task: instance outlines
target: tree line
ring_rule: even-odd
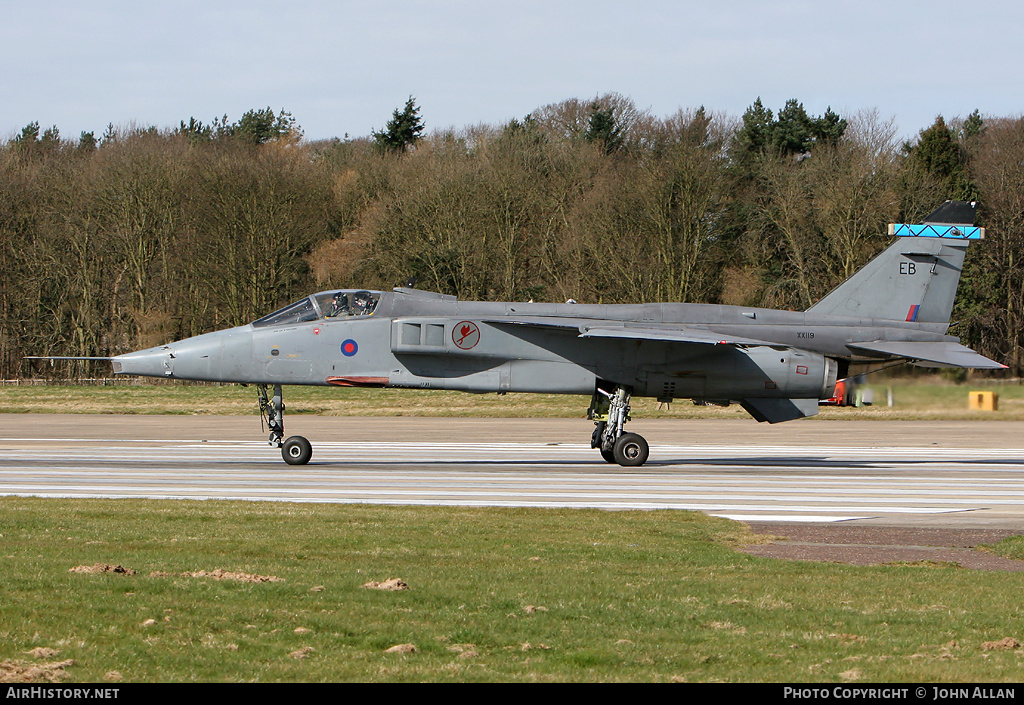
[[[941,117],[908,142],[899,141],[894,125],[874,111],[813,116],[796,99],[773,111],[757,99],[739,119],[699,108],[656,117],[619,94],[549,104],[508,123],[428,132],[413,97],[367,138],[307,141],[293,115],[253,109],[237,120],[183,121],[175,128],[109,127],[101,137],[84,132],[74,141],[32,122],[0,148],[0,378],[40,373],[23,355],[112,355],[250,321],[310,291],[337,287],[390,288],[415,278],[416,286],[470,299],[601,302],[688,301],[803,310],[885,247],[887,222],[917,222],[946,199],[976,200],[988,240],[969,249],[951,333],[1020,374],[1024,311],[1024,119],[970,115],[947,122]],[[60,367],[62,374],[91,374],[104,369],[83,364]]]

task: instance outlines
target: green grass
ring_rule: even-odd
[[[983,548],[1001,556],[1017,560],[1024,560],[1024,536],[1011,537],[991,546],[986,546]]]
[[[443,391],[384,389],[342,389],[326,387],[289,386],[284,390],[288,414],[314,414],[332,416],[405,416],[562,417],[568,415],[585,416],[590,398],[559,395],[482,395]],[[106,386],[42,385],[0,387],[0,406],[8,413],[203,414],[257,414],[256,388],[237,385],[206,385],[141,383]]]
[[[468,394],[459,392],[391,389],[346,389],[290,386],[284,391],[289,414],[315,414],[329,416],[393,416],[584,418],[590,399],[578,396],[518,394]],[[195,414],[257,414],[255,388],[236,385],[198,385],[175,383],[141,383],[106,386],[44,385],[0,387],[0,410],[9,413]],[[1024,420],[1024,385],[1016,383],[969,382],[958,385],[938,377],[897,379],[868,385],[874,392],[874,406],[857,408],[821,408],[820,419],[869,419]],[[736,404],[727,408],[695,406],[685,400],[677,400],[667,410],[654,399],[633,398],[632,406],[634,418],[748,418]],[[968,392],[974,390],[994,390],[1000,399],[998,412],[968,410]],[[894,407],[886,406],[887,390],[893,389]]]
[[[26,652],[40,646],[58,650],[48,661],[74,660],[65,670],[74,681],[104,681],[115,670],[124,681],[676,681],[891,682],[1019,681],[1022,657],[1012,650],[986,651],[983,642],[1024,636],[1018,575],[923,566],[860,567],[756,558],[735,550],[752,539],[742,525],[693,513],[394,507],[307,504],[98,500],[65,501],[7,497],[0,499],[0,661],[34,661]],[[284,578],[259,584],[186,577],[150,577],[151,572],[181,573],[219,568]],[[70,568],[100,562],[133,568],[137,576],[69,574]],[[402,577],[409,590],[385,592],[364,589],[364,582]],[[385,648],[414,643],[415,654],[386,654]],[[302,660],[289,655],[306,647],[312,648]]]
[[[872,384],[866,385],[874,392],[874,404],[862,411],[883,416],[888,413],[905,413],[910,418],[984,419],[1024,420],[1024,386],[1018,382],[1003,383],[979,380],[975,382],[955,383],[947,381],[940,377],[929,377],[917,379],[894,379],[887,383]],[[997,393],[998,407],[996,411],[981,411],[968,409],[968,394],[973,391],[991,391]],[[895,404],[891,410],[886,406],[888,389],[892,389]]]

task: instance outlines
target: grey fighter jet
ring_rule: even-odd
[[[817,414],[819,400],[832,396],[837,379],[847,376],[850,363],[901,361],[923,366],[1000,369],[1005,367],[971,350],[946,333],[968,243],[984,235],[974,224],[974,204],[947,202],[922,224],[889,226],[896,242],[804,313],[736,306],[671,303],[628,305],[476,302],[404,287],[392,291],[336,290],[313,294],[248,324],[110,358],[115,374],[254,384],[270,429],[269,441],[289,464],[306,464],[312,456],[311,444],[301,436],[284,437],[282,390],[286,384],[462,390],[468,392],[522,392],[590,395],[589,418],[596,423],[590,443],[607,462],[637,467],[648,461],[649,445],[640,435],[625,432],[632,396],[723,405],[738,403],[759,422],[777,423]]]

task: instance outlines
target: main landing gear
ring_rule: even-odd
[[[638,434],[624,432],[624,425],[629,419],[630,401],[632,388],[624,386],[599,383],[595,390],[587,417],[595,422],[595,429],[592,436],[591,447],[599,449],[602,457],[608,462],[627,467],[641,467],[649,458],[649,447],[647,441]],[[257,389],[261,414],[270,430],[269,445],[281,448],[283,460],[290,465],[305,465],[311,460],[312,448],[308,440],[301,436],[284,437],[284,405],[281,385],[274,385],[272,397],[268,393],[268,385],[257,385]]]
[[[649,445],[642,436],[632,433],[624,433],[624,425],[629,419],[631,388],[614,384],[609,391],[599,383],[594,393],[588,414],[588,418],[595,421],[596,427],[591,440],[591,447],[599,449],[602,457],[608,462],[630,467],[642,466],[649,458]]]
[[[285,406],[284,405],[281,385],[274,385],[272,397],[268,397],[268,385],[258,385],[257,389],[261,414],[270,430],[269,445],[281,448],[282,456],[285,462],[291,465],[303,465],[308,463],[312,455],[312,448],[310,442],[303,436],[293,436],[284,441],[284,425],[283,418]]]

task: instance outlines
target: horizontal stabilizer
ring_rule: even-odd
[[[849,348],[855,351],[862,351],[881,354],[890,357],[903,358],[922,366],[946,366],[979,369],[1006,369],[1006,366],[989,359],[958,343],[948,342],[873,341],[848,344]]]
[[[746,398],[741,401],[741,405],[757,422],[767,422],[772,424],[801,418],[818,414],[818,400],[814,399],[760,398]]]

